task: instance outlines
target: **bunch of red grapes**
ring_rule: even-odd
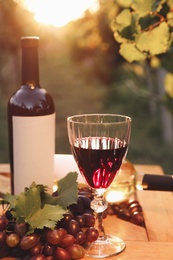
[[[57,222],[56,228],[53,230],[46,228],[42,230],[35,230],[35,232],[27,236],[28,227],[27,223],[17,224],[10,211],[6,211],[3,216],[0,216],[0,259],[4,257],[13,257],[25,260],[60,260],[82,259],[85,255],[85,246],[89,243],[94,242],[98,237],[98,231],[95,227],[95,219],[93,211],[90,207],[90,203],[93,198],[92,192],[89,188],[85,186],[79,189],[77,203],[70,206],[69,209],[69,213],[65,214],[61,220]],[[118,204],[109,205],[107,210],[104,212],[103,217],[107,215],[115,215],[125,220],[130,221],[138,225],[144,226],[144,221],[142,209],[138,201],[135,201]],[[52,196],[57,196],[56,191]]]
[[[90,204],[92,197],[91,193],[84,189],[81,189],[78,194],[78,198],[77,203],[70,206],[69,209],[69,213],[65,214],[63,218],[57,222],[56,228],[52,230],[48,228],[45,228],[41,230],[35,230],[34,233],[27,235],[28,227],[27,223],[18,224],[12,216],[11,212],[7,210],[4,215],[0,216],[0,259],[4,257],[13,257],[25,260],[55,260],[59,259],[63,260],[80,259],[85,256],[85,251],[84,247],[89,243],[95,241],[98,237],[98,230],[94,227],[95,223],[95,219],[93,212],[90,208]]]

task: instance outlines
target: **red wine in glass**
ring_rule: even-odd
[[[103,138],[91,137],[89,138],[84,138],[80,139],[80,143],[77,138],[75,144],[76,145],[72,146],[72,151],[81,173],[90,187],[96,189],[104,189],[108,188],[114,179],[122,163],[122,161],[125,156],[127,149],[127,145],[122,146],[124,145],[120,140],[111,138]]]
[[[67,118],[68,135],[73,155],[80,171],[89,187],[91,188],[94,196],[90,206],[95,211],[97,226],[99,233],[98,239],[94,242],[85,245],[86,255],[95,258],[103,258],[118,254],[125,249],[125,244],[122,239],[113,235],[106,235],[102,223],[103,217],[102,213],[106,210],[108,204],[104,196],[105,191],[109,188],[117,173],[126,155],[130,138],[131,126],[131,118],[127,116],[115,114],[84,114],[80,115],[75,115]]]

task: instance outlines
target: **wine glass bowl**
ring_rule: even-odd
[[[77,164],[80,172],[87,184],[92,190],[94,195],[94,199],[91,203],[91,208],[96,212],[97,216],[96,218],[98,223],[99,238],[94,242],[90,244],[86,250],[86,255],[97,258],[102,258],[119,253],[125,248],[125,243],[119,238],[106,235],[102,223],[102,213],[107,207],[107,203],[104,197],[104,193],[111,184],[121,166],[122,162],[125,158],[127,153],[130,138],[131,126],[131,118],[127,116],[114,114],[83,114],[81,115],[75,115],[67,118],[68,135],[72,153]]]

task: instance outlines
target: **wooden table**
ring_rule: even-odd
[[[105,232],[120,236],[124,240],[126,244],[126,248],[123,252],[118,255],[109,258],[107,259],[124,260],[156,260],[160,259],[169,260],[173,259],[173,196],[172,192],[150,191],[137,191],[137,197],[143,209],[145,221],[146,228],[142,227],[118,218],[115,216],[109,216],[104,220]],[[9,178],[7,173],[9,169],[9,165],[0,165],[0,172],[5,174],[4,175],[0,174],[0,190],[9,190]],[[162,168],[157,165],[135,165],[136,170],[141,172],[157,174],[163,174]],[[84,259],[88,260],[92,258],[86,257]]]

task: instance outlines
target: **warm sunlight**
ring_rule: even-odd
[[[17,2],[24,7],[35,14],[35,20],[41,23],[43,23],[49,25],[53,25],[59,27],[66,25],[69,22],[77,19],[81,17],[88,8],[91,12],[95,12],[99,7],[99,1],[97,0],[16,0],[16,2]]]

